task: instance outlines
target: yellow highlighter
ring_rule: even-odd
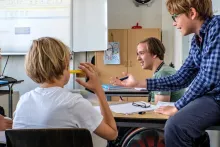
[[[76,74],[76,77],[86,77],[86,75],[82,70],[78,69],[79,70],[70,70],[70,73],[75,74]]]

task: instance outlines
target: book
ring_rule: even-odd
[[[102,87],[104,90],[112,90],[125,89],[133,89],[133,88],[121,86],[116,86],[109,84],[103,84]]]
[[[7,84],[8,82],[9,81],[1,80],[0,79],[0,84]]]

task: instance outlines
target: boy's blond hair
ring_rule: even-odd
[[[212,3],[212,1],[210,0],[167,0],[166,5],[168,10],[170,14],[175,14],[186,13],[188,15],[190,8],[195,8],[196,10],[199,14],[198,18],[201,20],[205,20],[206,18],[211,17],[213,16]]]
[[[42,83],[46,82],[49,83],[53,83],[55,78],[56,79],[60,79],[61,75],[63,75],[64,70],[69,68],[69,63],[70,51],[68,47],[65,44],[58,40],[54,38],[47,37],[43,37],[36,40],[34,40],[28,53],[26,56],[25,61],[25,69],[27,74],[31,79],[37,83]]]

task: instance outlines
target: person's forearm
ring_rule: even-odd
[[[138,81],[137,86],[134,87],[143,88],[147,88],[147,80],[143,80],[145,81]]]
[[[156,94],[155,97],[155,102],[157,105],[158,101],[166,102],[170,102],[170,95],[160,95]]]
[[[108,103],[107,103],[105,94],[103,90],[104,89],[100,89],[100,91],[99,89],[97,93],[96,91],[96,95],[98,96],[100,106],[101,112],[104,118],[104,120],[112,129],[117,130],[117,128],[114,118],[112,114],[112,112],[109,107]]]

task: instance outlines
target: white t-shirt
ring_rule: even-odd
[[[21,96],[14,113],[13,128],[84,128],[88,129],[91,133],[98,127],[103,119],[103,117],[98,111],[94,109],[90,102],[82,97],[80,94],[72,93],[65,89],[60,87],[52,87],[50,88],[37,88],[29,92],[28,92]]]

